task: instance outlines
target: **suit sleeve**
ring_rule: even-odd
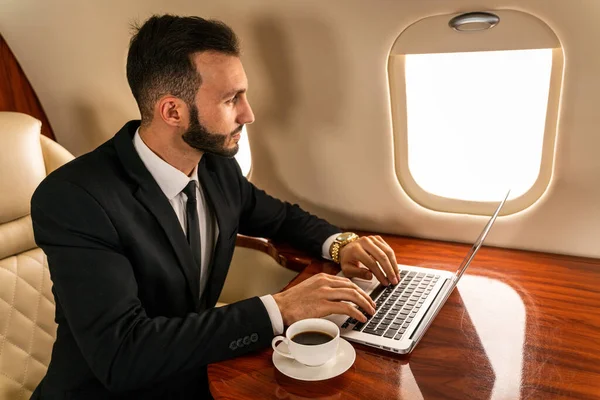
[[[40,186],[32,198],[32,216],[36,241],[47,255],[56,302],[84,358],[97,378],[112,392],[120,392],[142,388],[169,378],[183,371],[199,368],[207,364],[235,357],[267,346],[273,336],[272,327],[265,307],[257,297],[216,309],[211,309],[201,313],[190,313],[180,318],[148,317],[137,296],[137,285],[133,269],[120,244],[118,234],[102,206],[85,190],[69,182],[47,179]]]
[[[232,159],[237,169],[242,201],[242,212],[240,220],[240,233],[245,235],[268,238],[288,243],[317,257],[322,257],[322,247],[325,240],[335,233],[342,232],[339,228],[318,217],[303,210],[296,204],[292,204],[276,199],[255,186],[244,177],[236,161]]]

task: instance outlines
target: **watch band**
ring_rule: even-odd
[[[338,264],[340,263],[339,256],[341,251],[345,246],[354,241],[360,237],[358,235],[352,232],[344,232],[338,236],[332,244],[330,250],[330,255],[333,261]]]

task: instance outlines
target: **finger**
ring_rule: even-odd
[[[349,266],[345,266],[343,269],[344,275],[349,278],[358,278],[362,279],[371,280],[372,278],[372,273],[369,269],[350,265]]]
[[[398,282],[398,276],[397,263],[393,267],[387,255],[378,245],[378,242],[374,240],[370,237],[367,237],[363,245],[364,249],[378,262],[384,271],[387,277],[392,283],[397,284]]]
[[[357,247],[355,255],[357,260],[364,264],[376,277],[384,286],[388,286],[389,282],[379,265],[373,257],[362,247]],[[365,239],[365,243],[367,242]]]
[[[365,299],[366,299],[373,309],[376,309],[376,304],[368,294],[362,289],[357,285],[351,281],[347,278],[335,276],[331,282],[330,287],[337,290],[339,288],[348,288],[356,291]],[[368,308],[364,308],[365,311],[368,311]]]
[[[331,291],[328,297],[328,300],[341,301],[348,301],[353,303],[358,306],[365,311],[372,315],[375,313],[375,309],[365,297],[358,291],[354,289],[350,288],[336,288]]]
[[[398,273],[399,273],[397,264],[394,260],[395,256],[393,252],[385,242],[381,242],[374,237],[368,237],[369,240],[366,241],[364,245],[366,251],[379,263],[386,274],[387,278],[395,284],[398,284]]]
[[[338,302],[330,302],[327,308],[330,312],[330,313],[347,315],[361,322],[367,322],[367,317],[363,314],[356,308],[350,304],[346,303]]]
[[[399,269],[398,264],[394,250],[390,247],[388,243],[380,236],[374,236],[372,237],[376,243],[386,254],[392,265],[395,266],[395,270],[397,271],[397,275],[399,276]]]

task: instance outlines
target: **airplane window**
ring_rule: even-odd
[[[554,161],[564,61],[562,44],[549,25],[531,14],[514,10],[490,10],[498,22],[484,30],[464,31],[453,29],[452,22],[456,14],[438,15],[422,18],[407,26],[393,43],[388,60],[388,75],[395,169],[399,184],[410,198],[422,206],[437,211],[470,214],[490,215],[509,188],[512,192],[502,211],[503,216],[520,211],[537,202],[550,185]]]
[[[427,54],[406,55],[405,68],[408,150],[408,167],[415,181],[422,189],[437,196],[474,201],[494,201],[502,198],[507,189],[511,188],[511,197],[515,198],[527,192],[535,182],[539,173],[546,118],[552,61],[552,49]]]
[[[239,150],[235,157],[241,169],[244,176],[248,176],[251,168],[251,155],[248,137],[247,133],[246,126],[244,126],[241,133],[241,137],[238,143],[239,145]]]

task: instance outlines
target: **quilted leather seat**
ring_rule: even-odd
[[[55,142],[40,134],[41,122],[25,114],[10,112],[0,112],[0,400],[27,399],[45,374],[50,358],[56,331],[54,319],[55,307],[51,290],[52,286],[44,253],[35,245],[30,214],[30,198],[37,186],[47,174],[73,158],[71,154]]]

